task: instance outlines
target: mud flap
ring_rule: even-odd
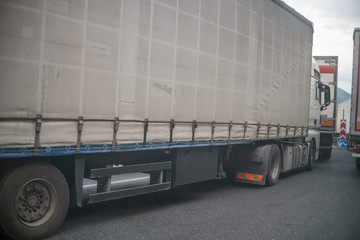
[[[236,182],[247,183],[265,186],[266,182],[267,172],[269,157],[271,149],[271,145],[263,145],[261,146],[257,146],[249,148],[246,150],[239,150],[236,155],[237,159],[235,159],[235,168],[234,181]]]

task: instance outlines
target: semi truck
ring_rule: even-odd
[[[325,107],[325,103],[322,103],[321,116],[320,139],[320,157],[328,160],[331,156],[332,148],[334,141],[336,130],[337,103],[337,96],[338,62],[338,56],[314,56],[318,64],[320,70],[321,80],[322,83],[330,87],[331,93],[330,101],[330,105],[326,106]]]
[[[355,28],[353,34],[353,61],[352,84],[351,99],[350,114],[350,118],[349,141],[349,149],[352,150],[352,155],[356,160],[356,168],[360,171],[360,121],[359,110],[360,106],[359,102],[360,102],[359,96],[360,66],[359,64],[360,52],[359,44],[360,40],[360,28]]]
[[[321,99],[324,95],[324,102],[329,103],[329,89],[319,81],[319,69],[312,59],[313,24],[281,0],[243,1],[208,0],[202,1],[125,0],[121,1],[76,1],[54,0],[50,1],[1,1],[0,6],[0,67],[1,71],[0,94],[0,225],[3,232],[15,239],[36,239],[51,236],[61,227],[69,207],[80,207],[84,205],[171,189],[187,184],[216,179],[228,178],[235,181],[270,186],[277,184],[280,173],[299,168],[311,169],[318,154]],[[141,185],[116,188],[111,180],[117,176],[125,177],[134,173],[147,175],[149,180]],[[96,183],[96,192],[85,195],[84,182],[90,179]]]

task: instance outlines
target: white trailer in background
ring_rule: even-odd
[[[360,100],[359,96],[360,86],[360,61],[359,63],[360,55],[360,46],[359,48],[360,40],[360,28],[355,28],[353,35],[353,67],[352,84],[351,101],[350,116],[350,120],[349,147],[353,152],[352,156],[356,158],[356,166],[360,171],[360,110],[359,112],[360,106]]]
[[[128,0],[117,1],[10,1],[0,3],[0,68],[1,72],[0,93],[0,224],[4,232],[15,239],[35,239],[48,237],[59,229],[66,215],[69,205],[81,207],[83,203],[92,203],[165,190],[190,183],[226,177],[239,181],[271,186],[277,183],[280,173],[303,167],[311,169],[317,154],[320,99],[319,86],[312,63],[312,23],[280,0],[248,1],[217,0],[197,1]],[[129,184],[123,189],[113,189],[111,177],[121,175],[122,179],[130,173],[145,173],[151,179],[140,186]],[[89,179],[96,180],[97,188],[95,193],[83,188],[83,182]]]

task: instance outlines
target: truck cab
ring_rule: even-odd
[[[315,58],[312,58],[311,79],[310,103],[309,118],[309,126],[308,137],[305,139],[310,142],[310,151],[312,148],[314,153],[313,160],[317,160],[319,155],[320,141],[320,132],[319,132],[321,125],[321,112],[324,108],[330,104],[330,88],[326,85],[321,82],[321,76],[319,67]]]
[[[321,125],[319,130],[320,132],[320,150],[319,154],[321,158],[326,159],[331,158],[332,146],[334,142],[335,129],[336,125],[337,105],[336,103],[337,95],[338,56],[314,56],[319,68],[320,76],[320,85],[319,85],[324,101],[320,102],[321,106]]]
[[[309,129],[319,129],[321,125],[320,124],[320,114],[321,106],[320,102],[321,98],[321,93],[319,88],[320,76],[320,71],[315,59],[313,58],[312,57],[312,62],[311,81],[310,102],[309,124]]]

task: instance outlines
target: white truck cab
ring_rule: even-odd
[[[320,117],[322,108],[322,100],[324,100],[323,106],[328,106],[330,102],[329,87],[321,83],[320,74],[320,70],[316,60],[312,57],[311,80],[310,102],[309,119],[309,128],[308,135],[306,141],[310,142],[310,153],[312,148],[315,148],[315,153],[314,160],[318,159],[320,142],[320,134],[319,130],[321,125]]]

